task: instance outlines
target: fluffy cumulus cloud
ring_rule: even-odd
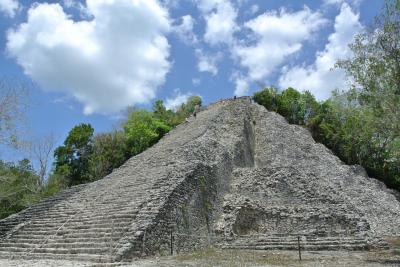
[[[345,84],[345,75],[342,69],[334,69],[335,62],[339,59],[344,59],[351,56],[351,51],[348,46],[352,41],[355,35],[361,31],[362,27],[359,21],[359,15],[353,12],[347,3],[343,3],[340,12],[335,19],[334,32],[329,36],[328,41],[323,51],[317,52],[315,62],[308,66],[296,66],[292,68],[284,67],[282,75],[279,80],[279,85],[284,88],[291,86],[301,90],[309,90],[319,99],[325,99],[329,97],[332,91],[337,88],[343,89]]]
[[[166,109],[170,110],[174,110],[174,111],[182,105],[180,104],[186,103],[187,99],[191,96],[193,95],[193,94],[189,92],[185,93],[180,93],[182,92],[178,89],[175,89],[174,92],[174,96],[166,99],[165,104]]]
[[[16,13],[20,6],[18,0],[0,0],[0,11],[10,17],[14,17]]]
[[[324,0],[324,4],[331,5],[335,5],[343,3],[345,0]]]
[[[264,13],[245,23],[245,27],[251,30],[253,36],[249,38],[256,40],[250,45],[239,44],[234,47],[232,53],[239,61],[241,66],[248,70],[248,79],[252,81],[259,81],[267,77],[291,55],[300,50],[303,42],[310,39],[313,33],[317,31],[326,21],[319,12],[314,12],[305,6],[301,11],[291,13],[284,9]]]
[[[79,13],[81,17],[88,18],[90,18],[91,15],[90,12],[84,4],[78,0],[63,0],[63,6],[67,8],[72,8],[78,10]]]
[[[236,78],[235,79],[235,88],[234,95],[238,96],[242,96],[248,94],[249,88],[249,83],[247,79],[242,77],[238,77]]]
[[[198,63],[197,67],[200,72],[208,72],[212,74],[214,76],[218,74],[218,69],[217,65],[219,60],[221,59],[221,54],[211,55],[204,53],[204,51],[200,49],[196,49],[195,51],[197,59],[198,59]]]
[[[170,68],[169,55],[169,45],[165,36],[170,30],[170,23],[168,12],[155,0],[86,0],[86,9],[91,15],[91,20],[73,21],[59,4],[49,4],[45,3],[33,5],[28,12],[27,22],[20,25],[15,29],[9,30],[7,37],[7,51],[22,67],[27,75],[31,77],[48,90],[58,90],[73,96],[84,105],[84,113],[89,114],[95,112],[108,113],[120,110],[127,106],[146,102],[155,97],[157,88],[164,83],[165,77]]]
[[[180,24],[176,25],[174,28],[175,33],[176,33],[183,42],[187,44],[194,44],[198,43],[198,40],[196,35],[194,32],[194,26],[195,22],[192,16],[190,15],[185,15],[180,18]]]
[[[339,6],[343,4],[343,3],[347,3],[357,5],[358,5],[364,0],[324,0],[324,4],[327,5],[335,5]]]
[[[206,27],[204,35],[204,41],[211,45],[224,44],[231,44],[234,38],[233,35],[239,28],[236,23],[237,11],[229,0],[202,0],[198,2],[198,7],[201,12],[202,13],[206,23]]]
[[[259,6],[255,4],[253,4],[250,8],[250,13],[253,14],[257,13],[259,10]]]

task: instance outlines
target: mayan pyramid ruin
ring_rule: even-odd
[[[400,235],[400,197],[397,193],[386,188],[384,184],[367,176],[362,167],[345,165],[324,146],[315,142],[308,131],[302,127],[288,124],[284,118],[244,98],[220,101],[206,107],[194,118],[178,126],[151,148],[132,158],[105,178],[92,183],[72,187],[21,212],[0,221],[0,257],[27,259],[69,259],[102,262],[127,260],[147,255],[168,254],[172,246],[173,251],[186,251],[210,245],[234,249],[296,249],[299,236],[304,250],[364,250],[374,248],[385,248],[384,236]]]

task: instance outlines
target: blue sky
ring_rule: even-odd
[[[346,82],[343,71],[332,69],[336,60],[352,56],[347,45],[357,33],[370,26],[381,8],[384,0],[323,0],[319,1],[225,0],[94,0],[80,1],[74,0],[54,1],[0,0],[0,73],[2,77],[32,81],[34,85],[30,90],[30,103],[24,128],[31,138],[52,133],[60,144],[73,126],[83,122],[92,124],[96,132],[109,131],[118,125],[123,110],[128,106],[149,108],[155,99],[161,99],[172,109],[191,95],[201,95],[205,104],[236,95],[250,95],[259,89],[260,84],[282,88],[291,86],[300,90],[309,90],[320,100],[328,98],[333,88],[346,89]],[[0,158],[11,157],[9,151],[3,151]]]

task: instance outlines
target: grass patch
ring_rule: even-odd
[[[305,266],[311,261],[305,258],[300,262],[295,255],[289,255],[274,251],[243,250],[224,250],[212,247],[208,247],[194,252],[182,254],[175,256],[174,259],[179,262],[197,263],[201,266],[250,266],[265,265],[286,266],[290,265]]]
[[[392,255],[390,250],[364,251],[302,251],[302,261],[299,261],[297,251],[285,251],[277,250],[273,251],[257,250],[224,250],[213,247],[209,247],[188,253],[183,253],[178,255],[162,257],[158,257],[137,262],[135,266],[162,267],[189,267],[212,267],[256,267],[266,266],[273,267],[321,267],[356,266],[375,267],[400,266],[400,257]]]
[[[389,237],[387,238],[386,239],[386,240],[391,248],[393,248],[400,249],[400,237]]]

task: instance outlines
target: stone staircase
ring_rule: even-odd
[[[327,237],[305,236],[300,236],[300,242],[298,241],[298,237],[294,235],[282,236],[276,235],[278,236],[258,236],[240,237],[237,239],[220,244],[220,248],[231,249],[241,249],[264,250],[297,250],[300,244],[301,250],[315,251],[318,250],[367,250],[371,248],[365,238],[345,236],[341,237]]]
[[[137,213],[134,209],[134,205],[129,206],[125,204],[140,198],[145,192],[140,184],[135,184],[138,191],[133,199],[132,196],[126,197],[124,190],[119,191],[121,195],[111,194],[95,195],[100,192],[91,192],[83,186],[72,188],[25,211],[13,220],[1,221],[0,226],[3,233],[8,229],[12,229],[4,237],[0,245],[0,257],[29,258],[66,259],[100,261],[112,261],[112,255],[119,240],[129,228]],[[39,216],[41,214],[46,216]]]

